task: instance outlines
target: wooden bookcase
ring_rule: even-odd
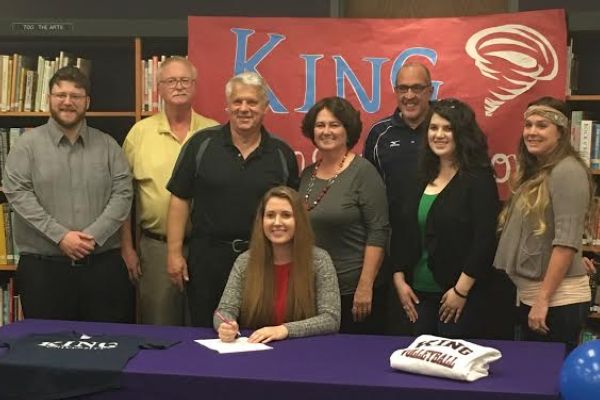
[[[61,50],[92,61],[91,79],[92,83],[91,103],[87,118],[90,125],[101,129],[114,136],[119,143],[123,142],[125,135],[133,124],[150,113],[142,113],[142,81],[141,60],[156,55],[185,55],[187,51],[187,19],[143,20],[68,20],[54,21],[29,19],[24,23],[0,19],[0,54],[11,54],[16,53],[36,56],[55,57]],[[42,112],[0,112],[0,127],[27,126],[36,126],[44,123],[49,114]]]

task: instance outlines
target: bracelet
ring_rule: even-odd
[[[457,290],[455,286],[453,286],[453,290],[455,294],[459,296],[459,297],[463,299],[467,299],[467,296],[469,295],[465,295],[461,293]]]

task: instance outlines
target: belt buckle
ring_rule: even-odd
[[[241,247],[237,247],[239,246],[243,246],[247,244],[248,243],[246,240],[238,239],[234,239],[231,243],[233,252],[238,253],[240,253],[244,251],[245,250]]]
[[[74,267],[80,267],[88,265],[90,260],[89,256],[86,256],[81,259],[77,260],[72,260],[71,262],[71,266]]]

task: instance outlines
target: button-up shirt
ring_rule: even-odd
[[[119,228],[129,213],[133,194],[129,167],[122,150],[112,137],[83,123],[76,141],[72,144],[55,121],[51,117],[48,123],[25,132],[17,141],[7,157],[3,182],[5,195],[16,214],[13,229],[19,252],[46,255],[61,255],[58,244],[67,232],[74,230],[93,235],[97,245],[94,254],[119,247]]]
[[[136,197],[139,207],[136,209],[141,228],[160,235],[166,235],[166,222],[169,202],[171,193],[165,189],[182,146],[198,131],[218,124],[217,122],[193,112],[189,131],[182,143],[171,130],[166,114],[162,112],[138,122],[132,127],[125,140],[123,148],[131,168],[135,185]]]

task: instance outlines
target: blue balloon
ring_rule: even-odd
[[[568,356],[565,360],[561,368],[560,379],[560,391],[564,400],[600,400],[600,340],[593,340],[584,343],[575,348]]]

